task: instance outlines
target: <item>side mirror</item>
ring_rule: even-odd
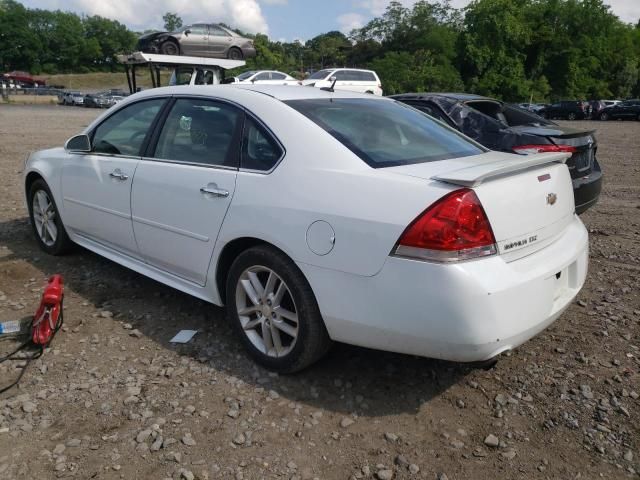
[[[333,76],[331,77],[330,77],[329,81],[333,84],[335,84],[336,80],[337,82],[337,77]]]
[[[66,143],[64,147],[66,151],[71,152],[83,153],[87,153],[91,151],[91,143],[88,135],[84,134],[80,134],[70,138]]]
[[[184,31],[185,36],[189,36],[187,35],[191,34],[191,31],[192,30],[188,29]]]

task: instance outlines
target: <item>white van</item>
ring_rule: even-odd
[[[334,89],[366,93],[382,96],[383,92],[381,82],[376,72],[370,70],[366,70],[346,68],[334,68],[330,69],[324,69],[316,72],[306,79],[301,82],[304,85],[318,88],[331,87],[334,78],[336,81]]]

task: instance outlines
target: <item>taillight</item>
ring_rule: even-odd
[[[497,252],[496,241],[488,219],[479,199],[473,190],[465,188],[453,192],[443,197],[433,204],[409,225],[400,238],[393,253],[399,256],[438,262],[452,262],[493,255]]]
[[[513,149],[516,153],[528,155],[529,154],[542,153],[555,152],[559,152],[574,153],[577,151],[576,147],[568,145],[562,145],[544,144],[542,145],[525,145],[513,147]]]

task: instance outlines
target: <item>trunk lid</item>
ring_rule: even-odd
[[[572,184],[569,172],[564,163],[569,155],[565,153],[552,153],[523,156],[495,153],[479,157],[489,157],[478,162],[478,157],[457,159],[449,171],[442,171],[434,175],[428,175],[428,164],[409,165],[390,169],[398,173],[439,181],[473,189],[480,200],[487,215],[495,236],[499,252],[508,262],[523,257],[552,243],[572,222],[575,210]]]
[[[597,149],[597,143],[594,134],[596,130],[581,130],[550,123],[549,124],[531,125],[521,125],[509,127],[509,131],[515,134],[542,136],[555,145],[566,145],[574,147],[577,150],[572,155],[567,162],[572,178],[584,176],[590,172],[594,162]]]

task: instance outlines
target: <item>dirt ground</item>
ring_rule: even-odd
[[[550,329],[503,358],[490,370],[339,345],[318,365],[294,376],[278,376],[257,367],[246,357],[219,309],[162,285],[84,250],[56,259],[40,252],[33,238],[23,201],[21,170],[28,151],[57,145],[89,123],[100,111],[56,106],[0,106],[0,320],[23,318],[35,311],[46,276],[58,272],[66,279],[65,324],[44,356],[29,367],[19,387],[0,396],[0,478],[194,479],[221,478],[348,479],[352,478],[499,479],[547,479],[638,478],[640,463],[640,122],[575,122],[576,126],[598,128],[599,156],[607,181],[599,203],[582,217],[591,234],[591,261],[588,282],[574,304]],[[192,342],[184,346],[171,345],[168,340],[182,328],[200,330]],[[0,364],[0,385],[11,382],[21,364]],[[0,341],[0,353],[8,351],[10,343]]]

